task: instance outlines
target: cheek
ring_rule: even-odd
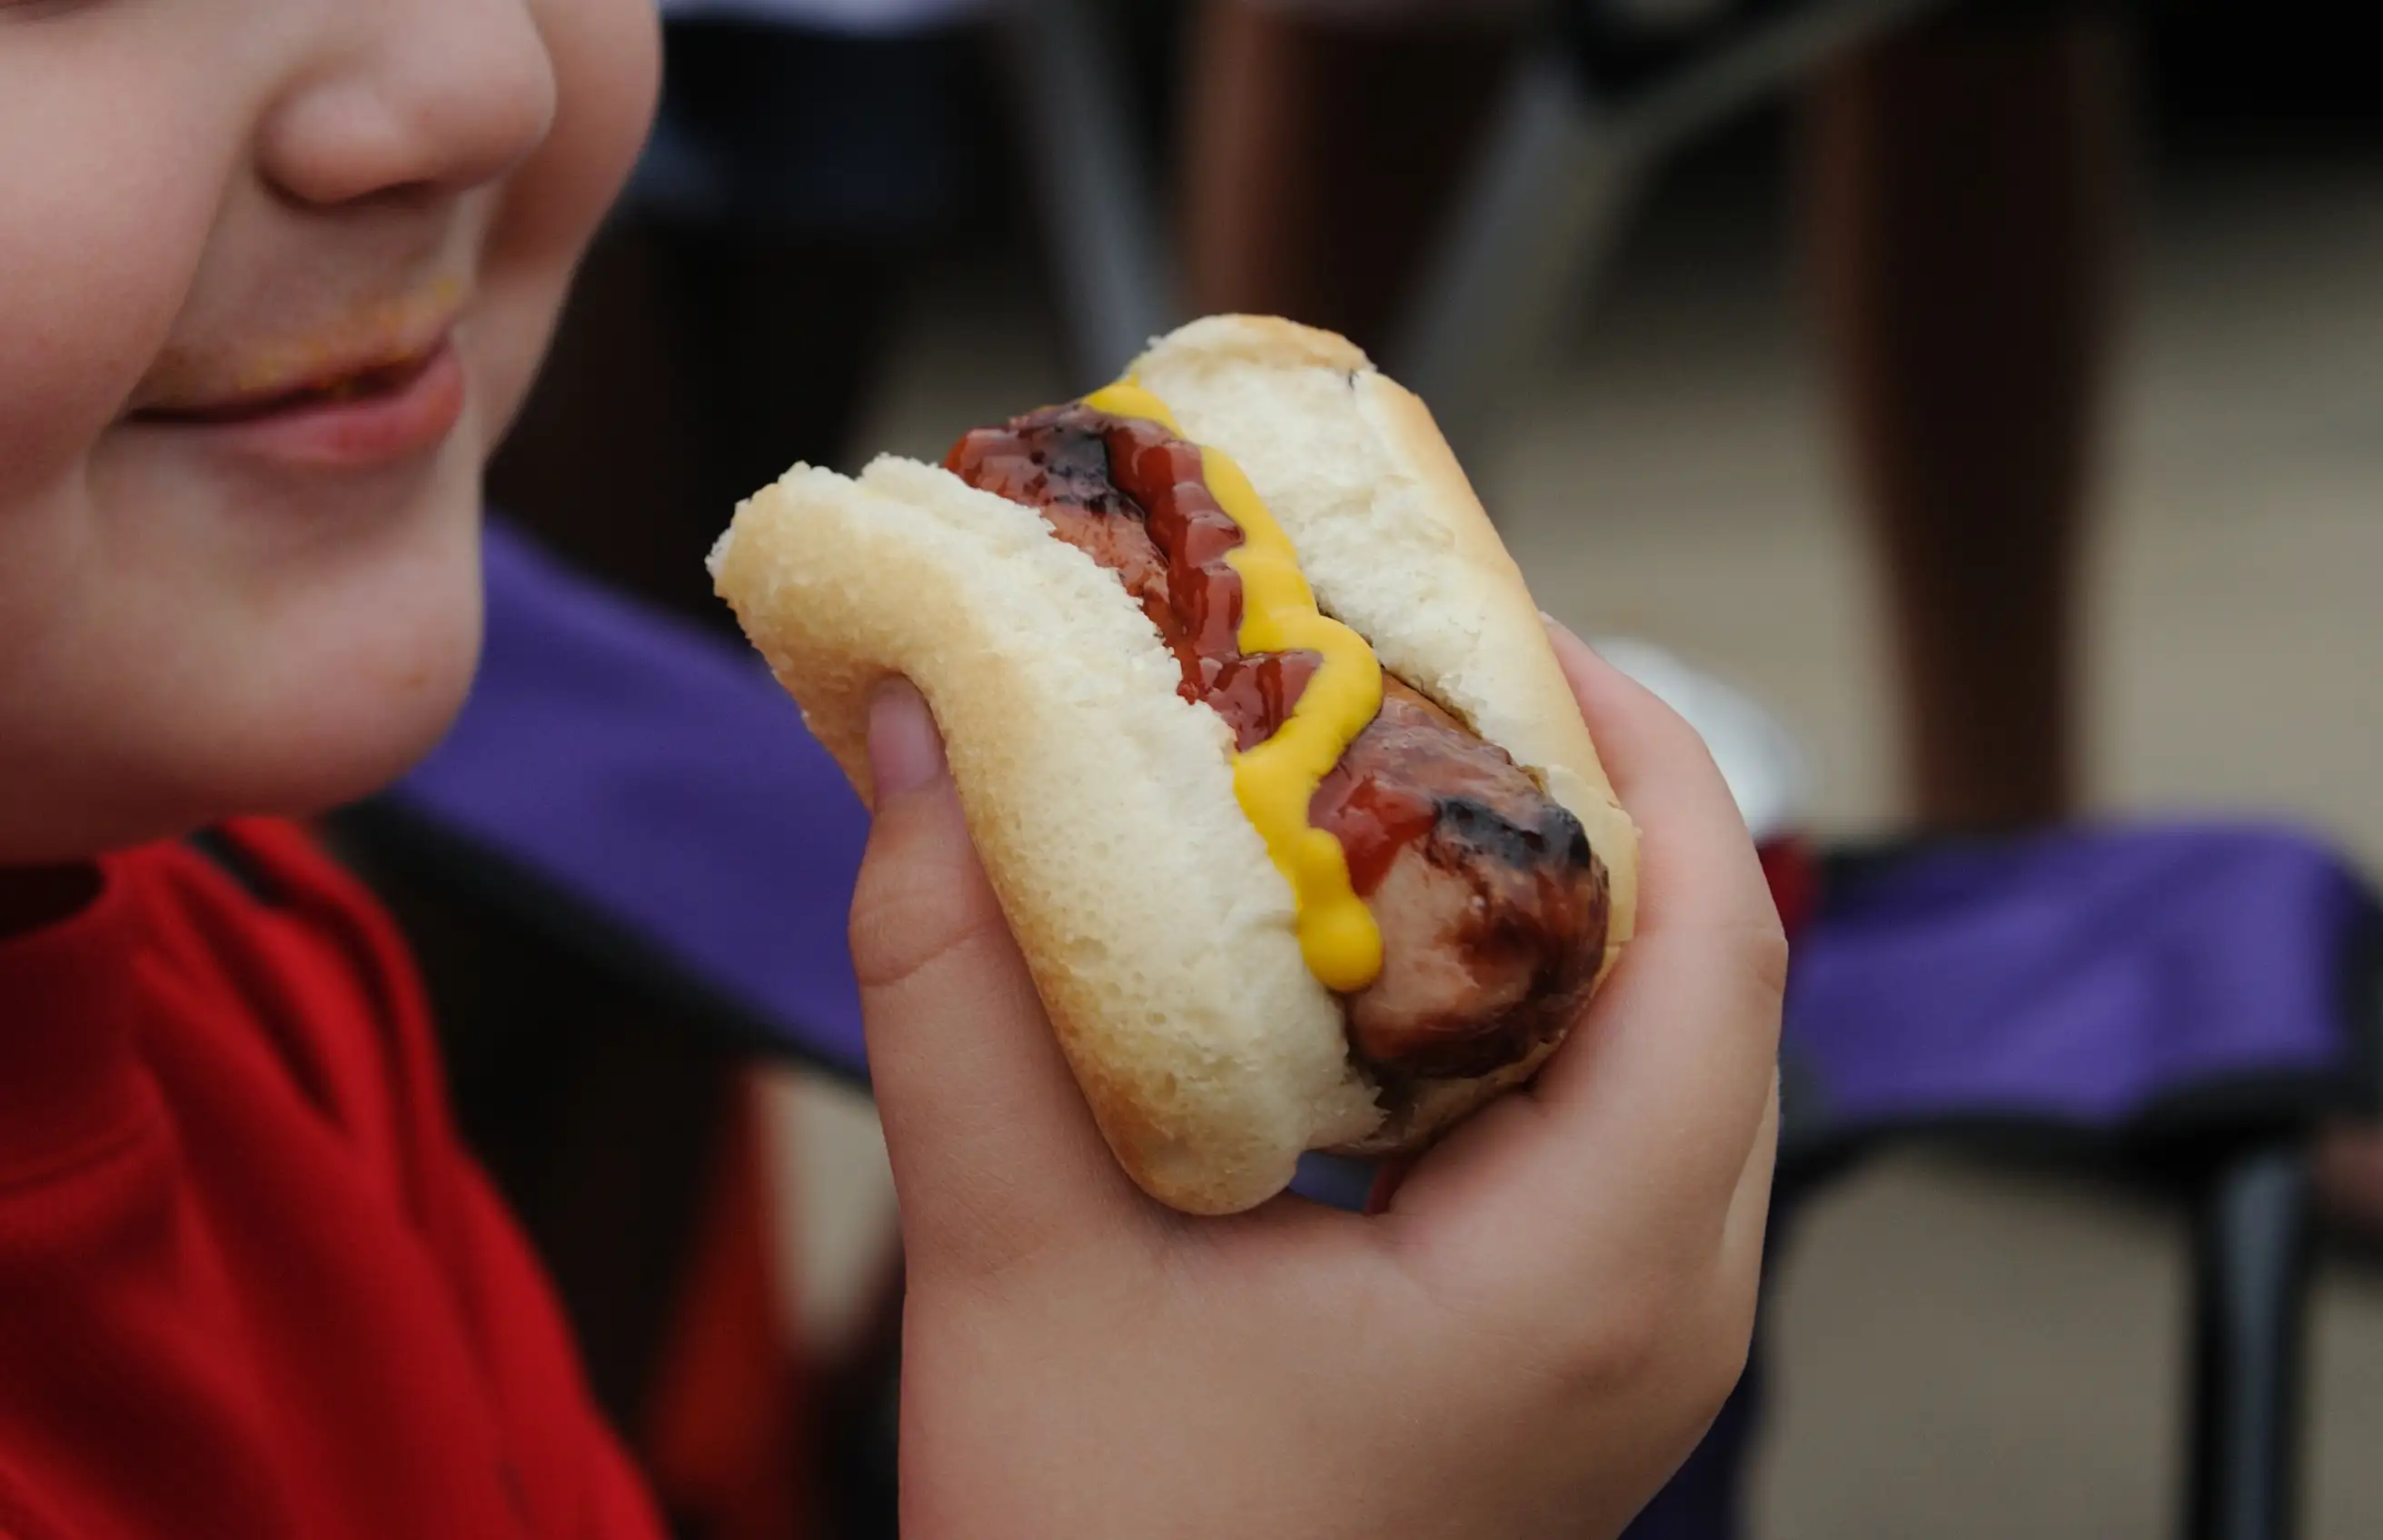
[[[584,242],[622,186],[651,124],[661,80],[660,19],[651,0],[536,0],[535,8],[556,70],[558,114],[548,140],[517,180],[525,235],[545,228],[546,238],[574,249]]]
[[[660,31],[653,0],[534,0],[533,9],[557,73],[558,113],[548,141],[507,182],[484,256],[475,346],[492,433],[500,433],[521,402],[560,310],[573,267],[624,181],[650,124],[660,80]]]
[[[191,148],[228,142],[203,103],[190,108],[153,90],[59,89],[78,77],[68,69],[20,79],[14,67],[0,68],[0,146],[43,145],[40,153],[0,152],[0,516],[69,475],[125,403],[167,335],[199,265],[229,168]]]

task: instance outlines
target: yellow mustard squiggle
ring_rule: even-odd
[[[1203,473],[1211,495],[1242,532],[1243,543],[1224,558],[1242,580],[1244,604],[1237,644],[1247,654],[1303,649],[1317,652],[1323,660],[1277,733],[1233,759],[1236,797],[1293,892],[1298,939],[1309,969],[1327,988],[1345,993],[1363,989],[1379,975],[1383,949],[1378,926],[1353,887],[1339,839],[1308,822],[1308,807],[1319,784],[1381,707],[1381,666],[1371,647],[1351,628],[1321,613],[1290,543],[1240,468],[1219,450],[1202,447]],[[1180,437],[1182,431],[1164,401],[1130,378],[1085,397],[1085,405],[1110,414],[1158,423]]]

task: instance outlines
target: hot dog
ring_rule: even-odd
[[[855,482],[801,466],[741,506],[711,562],[719,589],[866,798],[865,697],[879,677],[908,674],[934,708],[972,832],[1097,1121],[1127,1170],[1154,1197],[1191,1213],[1234,1212],[1279,1191],[1303,1149],[1383,1153],[1414,1149],[1545,1060],[1629,935],[1636,904],[1635,832],[1613,797],[1518,574],[1422,406],[1340,338],[1266,318],[1212,317],[1161,339],[1116,387],[965,436],[938,468],[882,459]]]
[[[1351,1050],[1377,1078],[1475,1078],[1513,1064],[1570,1019],[1602,958],[1607,879],[1579,823],[1498,750],[1392,674],[1383,675],[1380,706],[1322,780],[1308,805],[1306,821],[1340,843],[1352,889],[1382,934],[1375,976],[1343,990]],[[1216,710],[1244,754],[1278,732],[1323,659],[1307,650],[1245,655],[1240,648],[1241,580],[1226,558],[1243,536],[1205,487],[1200,450],[1160,424],[1070,402],[966,436],[945,462],[965,482],[1039,510],[1057,536],[1117,573],[1167,641],[1183,673],[1179,693]]]

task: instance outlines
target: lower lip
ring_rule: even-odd
[[[418,372],[393,388],[340,400],[315,400],[255,416],[218,423],[185,422],[169,424],[176,431],[204,434],[213,443],[243,455],[309,469],[356,470],[391,465],[430,451],[447,440],[460,420],[468,396],[464,373],[451,339],[444,340]]]

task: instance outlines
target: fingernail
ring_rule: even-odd
[[[1548,611],[1541,610],[1538,614],[1545,629],[1554,634],[1584,647],[1587,645],[1569,627]]]
[[[928,784],[945,773],[945,764],[940,733],[923,698],[908,681],[895,676],[875,686],[869,702],[868,749],[874,791],[879,797],[900,795]]]

